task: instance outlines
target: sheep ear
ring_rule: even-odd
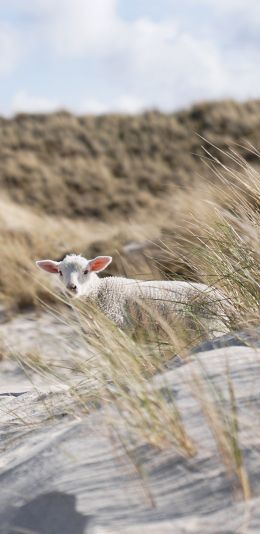
[[[40,268],[50,273],[58,273],[59,271],[59,262],[54,261],[50,260],[39,260],[41,261],[36,261],[36,265]]]
[[[94,272],[99,272],[104,270],[112,261],[112,257],[110,256],[99,256],[89,261],[88,266],[88,270]]]

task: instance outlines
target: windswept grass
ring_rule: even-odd
[[[88,258],[100,253],[113,255],[114,260],[109,272],[147,278],[169,277],[199,280],[204,276],[200,266],[194,266],[190,253],[201,232],[201,224],[211,225],[216,207],[225,208],[233,228],[244,234],[243,228],[237,228],[237,224],[247,224],[232,207],[238,194],[252,206],[259,207],[259,199],[251,189],[252,173],[259,171],[259,155],[252,145],[259,146],[260,134],[260,101],[251,101],[243,104],[228,101],[216,103],[201,103],[188,110],[169,115],[153,112],[134,117],[121,116],[87,117],[76,117],[64,112],[47,115],[19,115],[10,120],[0,118],[0,237],[1,251],[0,274],[0,303],[19,310],[32,306],[37,307],[37,297],[50,301],[50,295],[39,286],[40,274],[34,267],[34,260],[44,256],[59,259],[71,251],[85,254]],[[169,244],[171,254],[160,254],[158,248],[159,241]],[[214,172],[210,163],[209,150],[215,159]],[[241,173],[245,178],[238,189],[238,177]],[[227,182],[223,183],[223,172],[228,168]],[[137,244],[142,245],[139,250],[131,248]],[[161,274],[155,264],[155,258],[159,263]],[[244,161],[250,162],[251,168]]]
[[[191,423],[167,377],[167,369],[174,364],[175,358],[188,364],[182,368],[183,387],[188,388],[202,415],[202,424],[211,432],[220,461],[237,494],[248,500],[252,495],[251,483],[244,451],[244,438],[248,425],[253,425],[252,405],[245,407],[247,411],[241,416],[241,390],[236,391],[228,360],[220,382],[216,383],[214,373],[210,375],[200,361],[191,364],[190,349],[211,333],[204,331],[203,336],[199,328],[192,332],[178,319],[173,327],[151,313],[149,327],[134,336],[119,329],[94,308],[87,307],[86,303],[73,301],[69,326],[80,341],[80,352],[72,352],[66,361],[49,360],[47,364],[38,354],[27,353],[19,361],[31,376],[38,372],[46,381],[51,377],[54,382],[68,385],[65,410],[79,418],[101,407],[107,427],[123,446],[131,462],[135,461],[132,454],[134,444],[146,444],[159,451],[170,451],[187,459],[195,459],[203,445],[194,435]],[[194,274],[195,278],[221,289],[226,295],[226,310],[229,326],[235,331],[251,328],[259,324],[259,239],[260,217],[258,201],[259,197],[259,181],[257,175],[241,162],[241,173],[228,175],[229,170],[223,166],[218,187],[205,186],[203,197],[193,197],[193,212],[186,213],[186,226],[176,225],[181,231],[169,235],[157,245],[158,255],[158,264],[165,265],[175,264],[176,247],[180,258]],[[156,334],[155,322],[160,323],[160,336]],[[144,467],[137,462],[136,468],[142,475]],[[60,307],[61,319],[66,321],[66,316]],[[59,297],[61,307],[68,303]]]
[[[51,128],[45,141],[50,149],[57,127],[60,135],[60,124],[67,126],[65,141],[60,139],[59,162],[66,177],[64,185],[60,174],[51,191],[52,203],[48,206],[46,191],[42,189],[42,172],[48,187],[52,187],[41,146],[42,117],[38,126],[36,117],[31,129],[38,132],[38,140],[27,133],[38,155],[23,161],[24,155],[19,154],[19,168],[31,178],[20,193],[13,187],[0,216],[2,259],[0,266],[0,289],[2,302],[23,308],[29,305],[52,306],[58,304],[53,287],[34,266],[34,260],[43,257],[58,259],[68,252],[81,252],[89,257],[96,253],[113,254],[115,260],[112,272],[152,278],[185,279],[204,282],[223,291],[226,297],[227,324],[235,331],[259,325],[260,288],[259,283],[260,182],[258,173],[241,158],[241,152],[259,166],[258,154],[249,146],[234,147],[228,153],[213,145],[208,153],[209,143],[197,136],[194,151],[204,158],[207,166],[204,180],[201,162],[196,168],[196,178],[190,157],[179,179],[180,185],[176,177],[185,157],[179,149],[172,152],[172,143],[163,148],[163,157],[156,158],[156,149],[160,153],[161,139],[159,133],[152,144],[149,132],[159,116],[151,114],[143,118],[146,135],[140,139],[140,119],[133,119],[130,126],[124,118],[86,120],[92,133],[101,123],[109,146],[100,133],[97,144],[84,137],[75,144],[68,132],[70,119],[66,116],[51,118]],[[101,406],[109,429],[116,435],[131,456],[131,443],[145,443],[159,450],[171,450],[185,458],[195,458],[202,446],[194,438],[173,389],[166,382],[164,387],[155,387],[155,377],[162,375],[177,355],[183,361],[189,362],[191,348],[211,333],[204,329],[203,337],[198,320],[195,331],[186,328],[180,319],[173,327],[161,321],[152,313],[149,328],[136,337],[118,329],[94,309],[88,310],[80,304],[73,306],[74,319],[69,324],[81,341],[81,353],[70,353],[70,362],[45,361],[39,353],[27,352],[19,361],[30,375],[37,373],[67,385],[70,398],[70,412],[79,417]],[[223,382],[228,392],[228,399],[199,366],[189,385],[201,408],[205,423],[210,430],[223,465],[239,486],[245,499],[250,498],[251,490],[241,439],[244,423],[241,419],[236,392],[227,366]],[[171,132],[182,140],[184,148],[188,142],[183,123],[191,124],[193,119],[180,114],[171,118]],[[10,157],[9,148],[5,146],[5,180],[10,181],[14,171]],[[86,151],[91,154],[89,173],[93,171],[90,192],[84,179]],[[195,120],[202,124],[202,135],[210,127],[201,108],[193,110]],[[132,242],[145,243],[139,252],[126,252],[124,246]],[[121,140],[119,145],[124,157],[118,162],[115,157],[114,138]],[[100,173],[103,203],[99,203],[95,186],[99,181],[96,173]],[[75,119],[72,125],[83,135],[83,119]],[[37,179],[28,202],[27,197],[34,171]],[[18,143],[8,124],[4,124],[12,143]],[[51,153],[52,174],[57,165],[54,148]],[[159,320],[162,335],[158,336],[152,325]],[[171,182],[171,165],[176,161],[174,185]],[[20,130],[27,119],[19,116],[16,120]],[[219,144],[222,137],[223,116],[217,134]],[[134,182],[125,181],[124,176],[131,177],[131,167],[134,173]],[[61,316],[65,307],[61,297],[58,302]],[[77,177],[71,180],[71,160]],[[34,211],[27,212],[28,204],[38,206]],[[241,127],[235,106],[236,128]],[[163,117],[164,138],[169,134]],[[83,203],[89,193],[90,199],[87,207]],[[214,120],[214,106],[209,110]],[[42,159],[42,168],[40,173],[38,162]],[[254,132],[257,126],[249,121]],[[127,136],[126,148],[121,145]],[[256,104],[252,103],[251,118]],[[97,202],[97,213],[92,212]],[[111,182],[109,172],[114,176]]]
[[[82,384],[78,391],[81,400],[89,397],[92,383],[97,397],[106,410],[107,422],[125,443],[127,434],[130,440],[147,443],[159,449],[172,448],[180,455],[190,457],[196,456],[200,443],[195,442],[173,391],[168,387],[154,388],[153,377],[165,371],[176,354],[184,360],[189,361],[189,349],[202,339],[200,330],[192,333],[176,320],[175,328],[161,324],[164,336],[157,339],[152,327],[141,337],[134,338],[126,332],[121,331],[94,310],[86,311],[85,305],[75,306],[75,328],[80,328],[82,343],[85,347],[85,353],[93,356],[86,359],[82,368]],[[241,162],[241,173],[235,174],[223,165],[218,188],[208,187],[207,195],[196,199],[192,214],[181,234],[169,237],[167,245],[161,244],[160,249],[170,264],[172,251],[176,242],[181,257],[193,271],[197,278],[223,291],[226,295],[228,320],[233,330],[245,329],[259,324],[259,306],[260,302],[259,281],[259,233],[260,223],[259,200],[259,177]],[[240,488],[245,499],[251,498],[251,490],[240,437],[245,424],[241,418],[235,391],[228,365],[223,381],[226,394],[220,389],[200,366],[192,378],[190,386],[200,405],[206,423],[211,431],[221,458],[229,476],[233,477]],[[198,219],[199,205],[204,216]],[[152,321],[160,320],[151,313]]]

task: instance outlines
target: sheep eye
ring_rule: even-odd
[[[61,271],[59,271],[59,272],[60,277],[64,276],[63,275]]]
[[[83,274],[85,275],[88,274],[89,270],[88,272],[88,269],[86,269]]]

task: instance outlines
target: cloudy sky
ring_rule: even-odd
[[[46,112],[63,108],[79,113],[99,113],[117,111],[134,113],[144,109],[157,108],[165,111],[183,108],[195,102],[207,99],[235,98],[243,99],[260,97],[260,0],[0,0],[0,114],[9,115],[19,111]]]

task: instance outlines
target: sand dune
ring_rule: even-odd
[[[16,393],[19,382],[28,390],[19,396],[0,397],[1,421],[1,458],[0,477],[1,487],[0,506],[1,522],[41,532],[47,532],[45,525],[52,525],[50,532],[78,533],[91,532],[98,534],[179,533],[258,532],[260,527],[259,499],[253,499],[250,503],[241,502],[241,497],[233,477],[229,477],[220,460],[215,441],[205,421],[200,404],[195,398],[189,381],[194,373],[200,373],[202,364],[216,387],[221,388],[223,396],[228,398],[228,385],[223,379],[228,361],[230,375],[236,392],[238,408],[243,424],[240,437],[253,495],[258,495],[260,487],[260,460],[256,446],[259,441],[258,430],[252,423],[259,411],[259,385],[258,372],[259,350],[240,346],[233,346],[196,354],[189,363],[154,378],[151,383],[152,388],[168,388],[173,390],[178,401],[185,424],[199,448],[196,457],[185,459],[172,450],[158,451],[140,441],[131,447],[131,461],[121,443],[109,435],[106,423],[105,408],[100,409],[87,416],[79,412],[76,417],[71,409],[73,399],[60,389],[46,390],[43,380],[26,384],[22,371],[12,370],[16,383],[12,381],[1,363],[1,392]],[[68,513],[68,505],[71,524],[67,519],[61,530],[57,530],[60,519]],[[27,328],[21,322],[20,329],[29,342],[29,316]],[[47,318],[43,316],[39,332],[46,327]],[[143,466],[142,477],[135,466],[141,462]],[[65,498],[72,494],[76,500],[68,503]],[[18,337],[19,329],[17,323],[13,330]],[[32,510],[38,510],[35,520]],[[51,500],[56,506],[50,507]]]

